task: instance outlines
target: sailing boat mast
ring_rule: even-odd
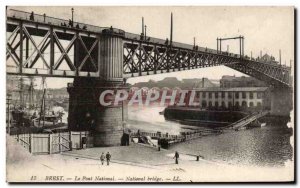
[[[24,107],[24,100],[23,95],[24,81],[23,77],[21,76],[19,80],[19,91],[20,103],[20,107]]]
[[[30,81],[29,92],[29,108],[31,108],[31,109],[35,107],[34,100],[34,79],[33,77],[29,77]]]
[[[42,88],[43,92],[41,106],[40,114],[39,123],[39,128],[40,126],[41,117],[43,117],[43,128],[45,124],[45,107],[46,109],[45,100],[46,92],[45,81],[45,77],[42,77]]]

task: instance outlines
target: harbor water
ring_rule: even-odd
[[[289,129],[287,125],[280,125],[275,121],[267,125],[267,126],[237,131],[231,131],[218,135],[213,135],[204,137],[173,145],[169,149],[183,153],[197,155],[199,155],[208,160],[223,163],[238,165],[269,166],[283,166],[287,162],[293,160],[293,148],[290,142],[293,139],[291,129]],[[129,107],[129,119],[127,125],[128,129],[151,132],[155,132],[159,131],[163,133],[178,134],[181,132],[198,129],[199,127],[194,126],[182,125],[179,123],[171,121],[166,121],[163,115],[160,115],[159,112],[163,111],[164,107]]]

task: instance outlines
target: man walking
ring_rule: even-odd
[[[107,164],[108,166],[111,158],[111,156],[109,152],[108,153],[107,151],[106,158]]]
[[[103,151],[100,157],[100,159],[102,166],[104,164],[105,158],[104,152]]]
[[[179,164],[178,163],[179,154],[176,150],[175,155],[173,158],[175,158],[175,164]]]

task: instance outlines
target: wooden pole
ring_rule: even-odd
[[[72,134],[70,130],[69,132],[69,148],[71,152],[72,150]]]
[[[59,152],[62,152],[61,143],[61,138],[60,131],[58,135],[59,145]]]
[[[242,56],[242,43],[241,36],[239,37],[240,51],[240,59]]]
[[[48,144],[49,154],[52,154],[52,134],[48,134],[48,141],[49,143]]]
[[[30,134],[29,139],[29,147],[30,153],[33,153],[33,134]]]
[[[170,35],[170,46],[172,46],[173,36],[173,13],[171,13],[171,22]]]
[[[219,52],[219,39],[217,37],[217,55]]]

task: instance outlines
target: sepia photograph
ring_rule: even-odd
[[[295,183],[295,143],[296,139],[295,126],[295,17],[296,11],[294,6],[71,6],[6,6],[5,19],[6,89],[5,115],[6,123],[6,182],[11,183],[130,183],[170,184],[189,183]]]

